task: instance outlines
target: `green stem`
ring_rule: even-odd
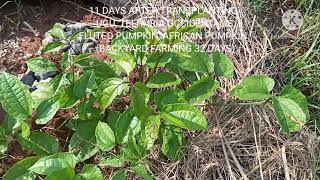
[[[149,81],[151,76],[155,73],[158,66],[161,58],[163,57],[164,53],[163,51],[162,53],[158,58],[156,63],[154,67],[151,71],[150,74],[145,82],[146,83]]]

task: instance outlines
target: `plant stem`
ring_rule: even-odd
[[[145,83],[147,83],[152,75],[155,73],[158,66],[161,58],[163,57],[164,53],[163,51],[162,53],[158,58],[156,63],[154,67],[151,71],[150,74],[146,80]]]

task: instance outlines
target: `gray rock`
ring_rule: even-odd
[[[35,76],[35,73],[31,71],[29,71],[21,77],[20,81],[29,86],[30,87],[32,87],[35,81],[37,80]]]
[[[57,72],[55,71],[51,71],[53,72],[41,73],[34,73],[35,78],[39,81],[48,80],[46,79],[54,78],[57,74]]]
[[[67,24],[65,30],[65,32],[69,32],[67,33],[72,35],[73,33],[80,32],[80,31],[85,29],[85,28],[89,26],[83,23],[76,23],[74,24]]]
[[[94,47],[96,47],[96,43],[94,42],[86,42],[88,43],[83,43],[82,48],[82,53],[93,53],[94,51]]]
[[[70,50],[71,48],[71,54],[76,55],[80,54],[82,50],[82,43],[74,43],[72,44]]]

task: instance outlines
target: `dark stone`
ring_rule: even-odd
[[[21,79],[20,79],[22,82],[30,87],[32,87],[32,86],[37,79],[36,80],[35,73],[31,71],[30,70],[27,74],[23,75]]]

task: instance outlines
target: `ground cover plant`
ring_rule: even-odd
[[[200,108],[207,103],[213,106],[220,106],[214,101],[218,97],[216,92],[220,85],[218,78],[231,78],[234,73],[234,64],[226,55],[217,51],[210,55],[195,44],[179,37],[172,38],[168,36],[151,36],[159,30],[149,27],[140,27],[136,29],[124,32],[115,38],[110,49],[107,53],[113,60],[109,63],[93,58],[88,54],[71,55],[71,48],[63,53],[63,57],[58,65],[43,57],[32,58],[26,63],[31,71],[42,74],[54,71],[59,73],[53,80],[38,85],[36,90],[32,92],[16,77],[7,73],[2,73],[0,77],[0,101],[7,114],[4,124],[0,129],[1,135],[1,152],[5,153],[8,145],[13,138],[17,138],[22,147],[31,151],[35,154],[20,161],[10,168],[5,175],[3,179],[34,179],[39,176],[49,179],[57,179],[62,176],[66,179],[104,179],[100,167],[109,167],[117,169],[112,179],[128,179],[128,172],[133,172],[138,176],[144,179],[152,179],[152,172],[148,164],[148,156],[153,150],[155,144],[160,144],[162,154],[172,161],[180,160],[184,156],[187,140],[184,131],[205,131],[209,129],[208,120]],[[245,102],[238,105],[260,105],[271,104],[280,123],[282,132],[290,139],[290,133],[300,131],[309,118],[307,98],[298,90],[290,86],[284,87],[279,95],[273,92],[275,84],[273,79],[265,75],[254,75],[246,78],[230,92],[230,96],[236,97]],[[57,138],[34,128],[34,126],[43,126],[53,119],[56,113],[62,109],[67,110],[74,109],[76,113],[74,117],[63,124],[74,131],[68,146],[68,152],[60,152],[60,145]],[[90,36],[99,29],[75,34],[69,40],[65,37],[62,24],[56,24],[52,29],[51,34],[61,40],[50,43],[44,48],[44,52],[49,53],[59,52],[73,38],[82,38],[82,36]],[[187,33],[198,32],[200,28],[183,26],[168,27],[167,35],[172,32]],[[97,164],[88,163],[93,156],[100,152],[105,152],[106,156]],[[170,51],[150,50],[154,47],[171,47]],[[129,38],[131,34],[148,34],[135,39]],[[190,18],[203,18],[207,15],[193,14]],[[147,46],[148,52],[136,47]],[[81,163],[81,170],[76,169]]]

